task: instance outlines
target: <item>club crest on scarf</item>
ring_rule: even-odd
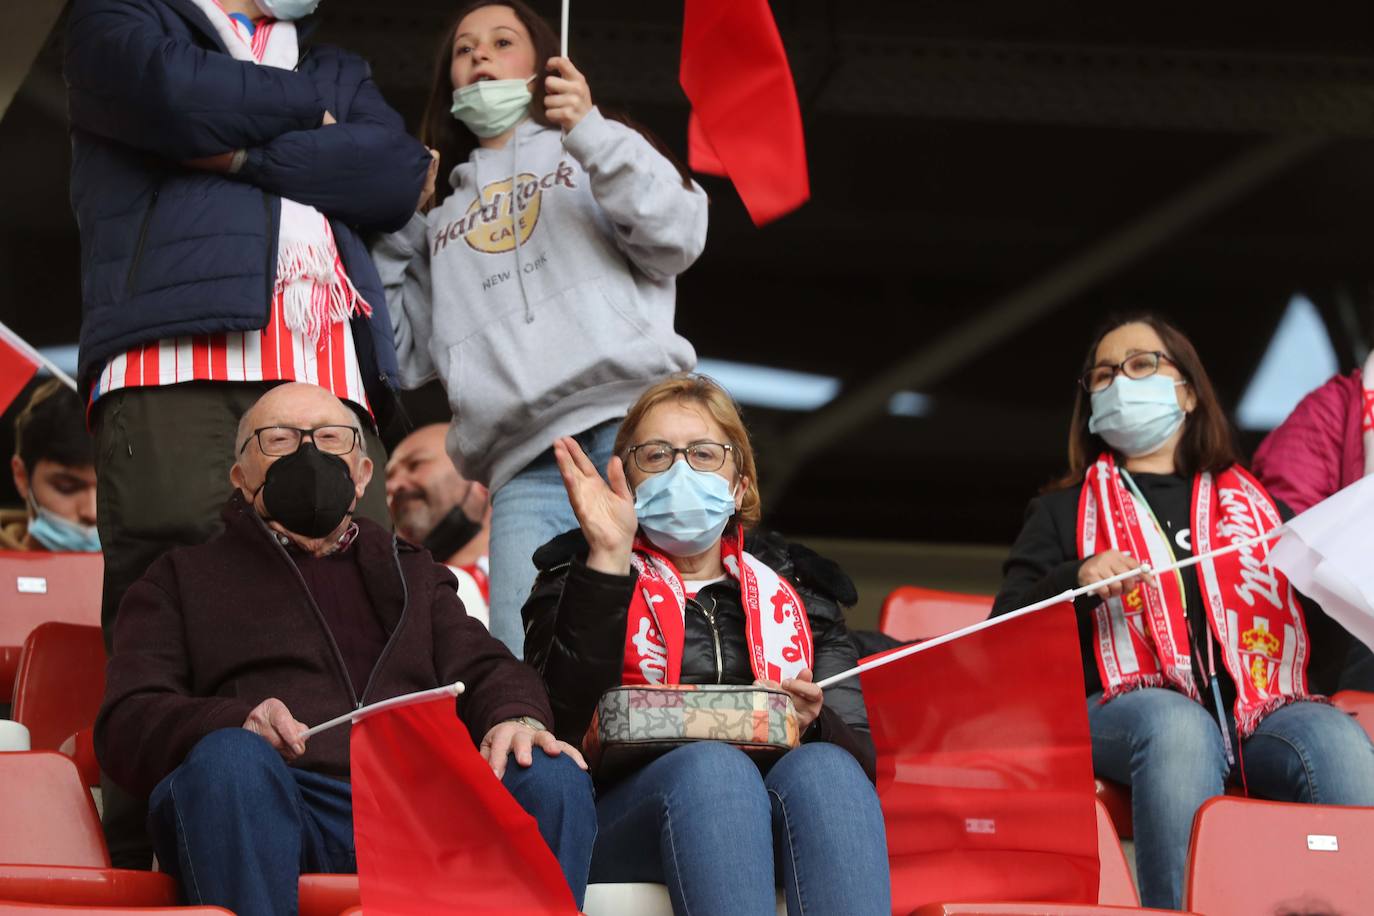
[[[728,574],[739,583],[751,666],[757,678],[775,680],[792,677],[812,664],[813,644],[804,603],[794,588],[767,565],[743,550],[739,533],[729,533],[721,540],[722,562]],[[638,539],[630,561],[638,577],[628,616],[622,684],[676,684],[680,682],[687,600],[682,581],[672,562],[644,539]]]

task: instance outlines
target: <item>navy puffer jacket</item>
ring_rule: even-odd
[[[267,322],[274,279],[281,196],[315,207],[329,218],[346,271],[374,314],[352,321],[359,362],[377,420],[384,426],[394,403],[395,355],[384,292],[360,232],[396,230],[413,214],[430,161],[425,147],[406,133],[401,117],[385,103],[363,59],[335,48],[303,46],[294,72],[235,60],[228,54],[202,11],[188,0],[74,0],[68,20],[65,61],[72,129],[71,199],[81,233],[83,309],[79,373],[88,384],[108,359],[131,346],[175,336],[261,329]],[[181,162],[240,149],[249,152],[240,172],[231,176],[195,170]],[[321,128],[327,110],[339,123]],[[297,23],[303,37],[311,24]]]

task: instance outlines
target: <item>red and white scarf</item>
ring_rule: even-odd
[[[1363,404],[1361,429],[1364,452],[1364,476],[1374,475],[1374,353],[1372,351],[1362,369],[1361,380]]]
[[[363,300],[343,268],[328,220],[316,209],[282,197],[274,294],[282,296],[282,315],[287,328],[314,343],[334,323],[346,321],[358,313],[371,317],[371,307]],[[231,56],[238,60],[294,71],[300,59],[295,23],[288,21],[262,20],[251,36],[213,0],[192,0],[204,13]]]
[[[1270,711],[1298,699],[1310,699],[1306,681],[1309,645],[1303,613],[1294,590],[1283,573],[1267,564],[1268,542],[1198,563],[1204,609],[1211,631],[1221,648],[1222,661],[1236,685],[1235,715],[1240,735],[1246,738]],[[1197,700],[1199,695],[1189,658],[1187,624],[1178,574],[1171,572],[1157,576],[1154,585],[1141,583],[1129,593],[1102,603],[1095,610],[1096,657],[1106,699],[1143,686],[1171,687]],[[1105,452],[1087,471],[1078,505],[1077,542],[1080,559],[1108,550],[1119,550],[1159,568],[1170,563],[1173,555],[1145,505],[1124,486],[1112,456]],[[1282,524],[1277,508],[1260,484],[1245,469],[1235,466],[1217,475],[1201,473],[1194,480],[1191,517],[1193,549],[1197,556],[1270,531]]]
[[[733,531],[721,539],[721,560],[728,574],[739,583],[746,622],[746,635],[751,665],[756,678],[780,681],[813,666],[813,641],[803,601],[792,586],[767,565],[742,549],[742,536]],[[669,558],[640,537],[637,541],[630,561],[638,576],[627,622],[622,681],[626,685],[680,683],[687,597],[680,575]]]

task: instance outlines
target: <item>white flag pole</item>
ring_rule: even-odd
[[[394,708],[446,697],[458,697],[464,690],[464,684],[460,681],[433,689],[411,693],[387,699],[352,711],[310,728],[301,735],[302,740],[346,722],[356,722],[375,713]]]
[[[568,34],[569,26],[569,12],[570,0],[562,0],[561,9],[561,37],[560,56],[568,58],[568,46],[569,38]]]
[[[77,391],[77,383],[68,375],[40,352],[12,330],[0,322],[0,333],[9,343],[22,351],[56,378],[72,390]]]
[[[1106,586],[1135,577],[1151,574],[1157,575],[1190,567],[1204,560],[1221,556],[1270,540],[1285,532],[1285,526],[1280,526],[1264,534],[1235,542],[1230,545],[1156,568],[1145,563],[1135,569],[1082,586],[993,618],[989,618],[964,628],[905,647],[819,681],[817,685],[823,689],[858,675],[995,625],[1007,619],[1025,615],[1088,594]]]

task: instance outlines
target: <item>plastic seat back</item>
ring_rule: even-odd
[[[1139,906],[1138,890],[1135,885],[1111,816],[1102,801],[1098,800],[1096,804],[1099,859],[1099,904],[1116,906]]]
[[[5,825],[0,831],[0,863],[15,865],[58,865],[109,868],[110,861],[94,804],[71,759],[54,751],[0,753],[0,819]]]
[[[1214,916],[1242,916],[1284,912],[1350,914],[1374,912],[1374,809],[1276,802],[1219,796],[1204,803],[1195,815],[1186,878],[1186,909]]]
[[[0,551],[0,703],[10,703],[22,646],[30,632],[40,624],[51,621],[99,626],[103,580],[103,558],[101,554]]]
[[[1370,737],[1374,741],[1374,693],[1354,690],[1342,690],[1332,696],[1332,701],[1336,707],[1353,716]]]
[[[235,915],[230,911],[219,907],[209,906],[167,907],[130,907],[87,905],[64,905],[8,902],[0,901],[0,916],[19,916],[24,913],[33,916],[153,916],[157,914],[175,914],[179,916],[215,916],[219,914]]]
[[[33,749],[58,749],[69,736],[94,724],[104,691],[106,657],[100,627],[50,622],[35,627],[25,641],[15,685],[13,718],[29,728]]]
[[[980,622],[989,616],[993,601],[993,596],[978,595],[941,591],[912,586],[902,586],[893,590],[885,600],[880,613],[879,629],[885,634],[902,641],[922,640],[932,638]]]

